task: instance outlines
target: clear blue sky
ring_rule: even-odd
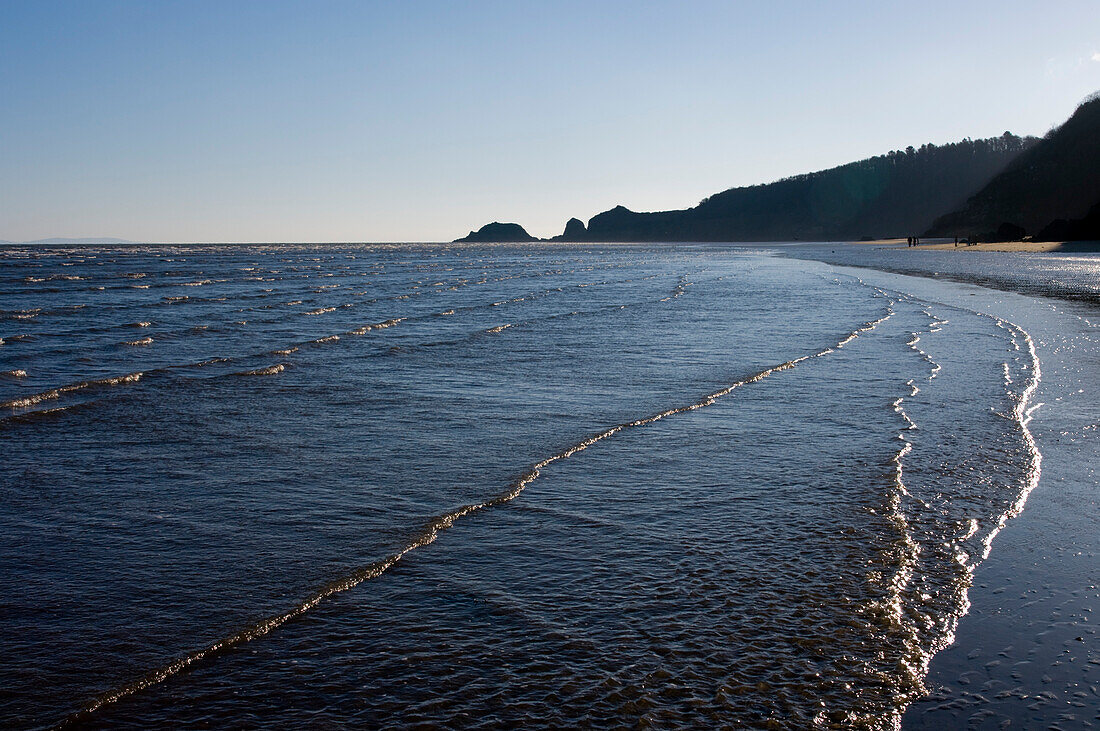
[[[1035,1],[809,2],[462,2],[94,1],[0,0],[0,239],[114,236],[141,241],[352,241],[449,240],[491,220],[518,221],[539,237],[560,233],[570,215],[584,219],[620,203],[638,211],[683,207],[726,187],[763,182],[913,145],[1012,132],[1041,134],[1068,116],[1083,97],[1100,88],[1100,4],[1095,0]]]

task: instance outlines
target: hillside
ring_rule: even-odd
[[[1082,103],[1067,121],[1017,158],[957,210],[941,217],[929,229],[927,235],[984,236],[1006,223],[1021,227],[1029,234],[1035,234],[1057,219],[1081,219],[1100,199],[1100,95],[1094,95]]]
[[[735,241],[832,240],[915,235],[924,231],[943,213],[961,204],[1039,140],[1006,134],[999,137],[936,146],[928,143],[826,170],[797,176],[766,184],[732,189],[713,195],[692,209],[647,213],[636,213],[620,206],[593,217],[586,228],[573,224],[556,240],[575,241]]]

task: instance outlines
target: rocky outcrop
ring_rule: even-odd
[[[1082,219],[1057,219],[1046,226],[1034,237],[1037,241],[1100,241],[1100,203],[1096,203]]]
[[[552,241],[574,242],[580,242],[588,240],[588,232],[584,223],[580,220],[574,217],[569,220],[566,225],[563,234],[551,238]]]
[[[461,242],[480,243],[512,243],[537,241],[538,239],[528,234],[523,227],[515,223],[508,223],[492,222],[475,231],[471,231],[467,236],[455,240],[455,243]]]

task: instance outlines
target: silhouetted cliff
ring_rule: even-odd
[[[559,240],[572,241],[753,241],[858,239],[865,236],[882,237],[908,236],[925,231],[941,213],[961,204],[1038,140],[1006,134],[999,137],[937,146],[931,144],[890,153],[819,172],[805,174],[767,184],[732,189],[713,195],[691,209],[638,214],[620,206],[591,218],[587,228],[568,228]]]
[[[499,243],[507,243],[537,241],[538,239],[529,235],[521,225],[514,223],[506,223],[492,222],[482,227],[477,231],[472,231],[465,237],[457,239],[454,242]]]
[[[962,206],[935,221],[926,235],[952,235],[968,236],[996,230],[1003,222],[1014,224],[1033,234],[1057,219],[1080,219],[1100,200],[1100,95],[1094,95],[1082,103],[1067,121],[1017,158]]]
[[[551,238],[551,241],[586,241],[587,233],[584,223],[576,218],[570,218],[565,227],[564,233]]]
[[[1034,238],[1039,241],[1100,241],[1100,203],[1098,201],[1082,219],[1056,219],[1037,233]]]

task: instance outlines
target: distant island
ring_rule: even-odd
[[[476,231],[472,231],[466,236],[455,240],[455,243],[465,242],[480,243],[513,243],[538,241],[539,239],[528,234],[523,227],[515,223],[506,223],[492,222],[482,227]]]
[[[1032,237],[1044,240],[1100,239],[1100,115],[1100,92],[1085,99],[1068,121],[1042,138],[1016,136],[1008,132],[992,138],[898,150],[826,170],[796,176],[765,184],[729,189],[706,198],[691,209],[638,213],[620,205],[585,222],[571,217],[563,233],[549,240],[566,242],[707,242],[868,240],[915,236],[961,237],[976,241],[1002,241]],[[537,240],[517,224],[491,223],[457,242],[516,242]]]

